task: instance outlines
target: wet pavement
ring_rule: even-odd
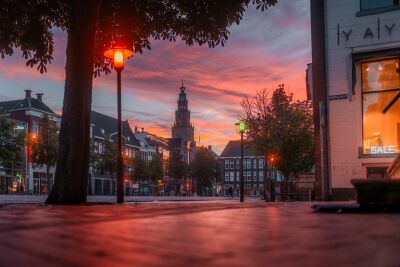
[[[3,204],[0,208],[0,266],[241,266],[391,266],[400,266],[400,214],[328,214],[314,213],[311,208],[312,203],[267,203],[255,200],[242,203],[234,201],[191,202],[128,203],[121,205],[112,204],[77,206],[47,206],[35,204]]]

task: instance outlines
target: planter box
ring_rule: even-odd
[[[351,181],[354,186],[357,192],[357,200],[360,205],[360,208],[377,208],[382,209],[380,208],[396,209],[396,210],[400,209],[400,180],[384,179],[354,179]]]

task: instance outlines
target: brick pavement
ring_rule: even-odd
[[[0,266],[241,266],[400,266],[400,214],[321,214],[312,212],[310,203],[267,203],[260,201],[250,201],[243,203],[229,201],[215,202],[142,203],[71,206],[17,205],[1,205],[0,210]]]

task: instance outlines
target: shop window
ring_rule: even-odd
[[[362,11],[371,10],[383,8],[386,8],[399,5],[399,0],[361,0],[360,5],[361,12]]]
[[[362,84],[363,128],[363,150],[364,154],[391,154],[400,152],[400,85],[399,58],[362,63]]]

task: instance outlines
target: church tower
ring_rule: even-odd
[[[187,144],[187,143],[191,144],[194,143],[194,128],[190,121],[190,112],[188,108],[188,101],[186,97],[185,88],[182,81],[180,89],[179,97],[177,102],[178,106],[177,110],[175,112],[175,122],[172,128],[172,138],[181,138],[183,143]]]

